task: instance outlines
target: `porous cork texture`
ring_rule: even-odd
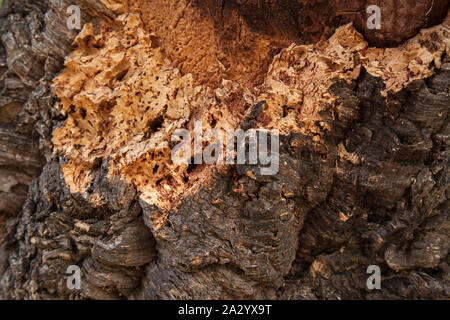
[[[66,162],[62,167],[64,178],[72,193],[85,193],[92,179],[91,170],[103,162],[109,163],[109,177],[118,175],[135,186],[143,200],[164,210],[169,210],[200,186],[208,183],[209,172],[215,167],[202,165],[192,171],[188,164],[175,165],[170,158],[173,142],[171,136],[175,129],[184,128],[193,132],[194,121],[202,121],[202,130],[213,128],[223,132],[228,129],[236,129],[247,115],[251,106],[260,101],[265,101],[264,114],[257,119],[257,128],[276,129],[282,134],[297,132],[313,137],[319,149],[322,135],[329,129],[330,120],[322,118],[321,111],[331,108],[342,113],[342,105],[330,92],[331,85],[338,81],[351,82],[359,77],[363,68],[371,75],[382,79],[385,85],[382,95],[387,99],[390,94],[397,92],[415,80],[425,78],[433,74],[434,68],[440,68],[442,55],[449,47],[448,20],[439,26],[423,30],[400,47],[382,49],[370,47],[351,23],[337,29],[334,35],[313,45],[288,45],[273,58],[260,85],[247,69],[257,69],[259,75],[262,66],[246,65],[247,60],[238,60],[222,74],[212,70],[214,77],[185,72],[195,67],[194,60],[178,69],[172,55],[160,46],[158,31],[144,24],[139,14],[121,14],[113,24],[103,24],[97,32],[91,24],[86,24],[75,40],[76,49],[66,60],[64,71],[53,80],[53,94],[60,99],[57,107],[68,119],[53,132],[54,153],[59,153]],[[257,64],[267,58],[269,45],[261,40],[252,50],[253,61]],[[185,34],[181,33],[172,35],[178,41],[196,42],[205,40],[205,34]],[[104,1],[107,6],[119,13],[128,9],[116,2]],[[202,50],[205,61],[216,56],[214,49]],[[101,194],[86,195],[92,202],[101,201]],[[203,61],[198,61],[200,70]]]

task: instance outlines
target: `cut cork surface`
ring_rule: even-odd
[[[352,21],[358,31],[364,35],[371,45],[383,47],[396,46],[417,34],[420,29],[439,24],[445,17],[448,5],[446,0],[408,1],[400,4],[395,0],[386,1],[348,0],[269,0],[228,0],[224,1],[210,0],[181,0],[177,1],[159,0],[142,1],[138,0],[107,0],[106,5],[120,13],[129,12],[139,14],[144,24],[144,28],[155,33],[155,40],[174,66],[184,74],[191,73],[198,83],[216,87],[220,86],[223,78],[253,85],[261,84],[274,56],[282,49],[292,44],[312,44],[330,37],[336,28]],[[371,5],[378,5],[381,11],[381,29],[369,29],[366,22],[372,14],[366,12],[366,8]]]
[[[234,127],[233,118],[227,110],[220,111],[214,91],[206,87],[194,86],[191,74],[182,76],[178,69],[172,67],[152,41],[152,35],[144,31],[139,16],[133,14],[126,16],[121,16],[113,30],[106,29],[96,36],[91,25],[86,26],[75,41],[78,48],[66,63],[67,68],[54,82],[54,92],[61,100],[60,107],[62,112],[68,116],[64,126],[55,129],[53,136],[56,151],[62,151],[63,156],[68,156],[68,162],[62,169],[72,192],[83,192],[92,180],[90,171],[99,160],[110,161],[110,176],[120,174],[139,187],[145,197],[162,204],[172,200],[170,193],[176,194],[184,190],[185,179],[196,179],[191,175],[187,176],[187,164],[179,167],[172,164],[170,158],[172,144],[170,142],[171,134],[175,129],[189,126],[189,121],[195,119],[208,119],[209,112],[223,118],[225,122],[231,122],[225,127]],[[223,89],[223,95],[227,95],[227,89]],[[72,158],[69,154],[78,155]]]
[[[339,99],[330,93],[330,87],[337,81],[351,82],[359,77],[363,69],[373,76],[381,78],[385,84],[384,96],[397,92],[415,80],[431,76],[435,68],[440,68],[442,54],[449,49],[449,32],[448,19],[443,24],[422,31],[400,47],[385,49],[371,48],[351,23],[338,28],[332,37],[312,45],[287,45],[273,58],[260,85],[249,85],[252,71],[261,71],[252,64],[246,65],[246,60],[236,56],[240,62],[228,61],[233,67],[227,72],[218,72],[208,59],[216,59],[216,52],[206,50],[210,45],[204,34],[173,34],[177,41],[205,42],[204,59],[176,63],[161,43],[161,29],[151,29],[151,22],[144,23],[138,14],[123,14],[118,17],[113,25],[104,24],[96,34],[93,25],[86,24],[75,41],[76,49],[66,60],[66,69],[53,80],[53,94],[61,100],[56,106],[67,118],[53,133],[54,152],[59,154],[66,163],[61,167],[65,181],[72,193],[84,193],[92,181],[92,170],[100,163],[108,163],[110,177],[119,176],[135,186],[143,200],[164,210],[169,210],[200,186],[208,183],[209,172],[216,165],[197,165],[195,169],[187,164],[175,165],[171,159],[171,150],[176,143],[170,140],[175,129],[188,129],[193,134],[194,121],[202,121],[202,131],[213,128],[222,131],[238,128],[251,110],[251,106],[261,101],[266,101],[264,115],[257,119],[256,128],[278,129],[281,135],[297,132],[314,137],[318,142],[332,124],[332,120],[322,118],[321,111],[328,108],[339,109]],[[256,65],[268,57],[271,44],[262,42],[252,48]],[[126,11],[119,2],[103,1],[107,6],[117,12]],[[212,66],[210,71],[198,75],[204,64]],[[204,81],[214,74],[214,81]],[[259,60],[258,53],[266,58]],[[189,73],[196,68],[197,73]]]

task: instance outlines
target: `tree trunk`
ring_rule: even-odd
[[[0,299],[449,299],[450,193],[449,145],[450,23],[447,1],[370,1],[150,0],[4,0],[0,13]],[[275,174],[263,175],[266,165],[246,159],[245,163],[175,163],[171,154],[177,144],[171,136],[179,129],[194,137],[199,120],[203,134],[211,128],[224,135],[227,130],[258,130],[279,137],[279,159]],[[67,268],[73,264],[81,268],[81,289],[67,287]],[[82,30],[68,30],[68,6],[80,7]],[[381,290],[367,287],[367,268],[374,265],[381,269]],[[381,8],[381,29],[370,29],[366,23],[372,14],[365,10],[371,4]]]

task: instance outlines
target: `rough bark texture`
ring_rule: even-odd
[[[449,299],[450,293],[449,247],[450,243],[449,94],[450,74],[448,1],[317,1],[301,0],[283,1],[91,0],[5,1],[0,12],[0,236],[0,298],[7,299],[131,299],[237,299],[380,299]],[[261,165],[176,165],[170,161],[171,133],[179,127],[192,131],[194,121],[202,121],[203,129],[260,128],[280,131],[280,169],[275,176],[260,176]],[[66,29],[67,7],[73,4],[80,6],[84,28],[80,33]],[[67,289],[65,272],[70,264],[82,267],[82,290]],[[382,10],[382,29],[367,30],[367,5],[378,3]],[[367,290],[367,266],[378,265],[382,268],[382,290]]]

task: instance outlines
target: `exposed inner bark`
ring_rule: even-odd
[[[374,32],[365,26],[367,1],[154,1],[78,0],[85,25],[79,34],[66,28],[68,1],[6,1],[0,14],[2,86],[0,99],[0,226],[5,225],[0,252],[0,297],[10,299],[83,298],[106,299],[247,298],[330,299],[353,298],[449,298],[449,257],[449,112],[450,98],[449,21],[446,1],[424,1],[419,5],[389,0],[379,4],[383,11],[383,28]],[[193,135],[194,121],[202,121],[202,129],[277,129],[280,133],[280,169],[275,176],[259,176],[260,165],[176,165],[171,159],[171,134],[177,129],[187,129]],[[383,291],[371,291],[366,288],[367,266],[376,264],[383,269]],[[69,290],[66,285],[66,268],[78,264],[83,274],[81,290]]]

